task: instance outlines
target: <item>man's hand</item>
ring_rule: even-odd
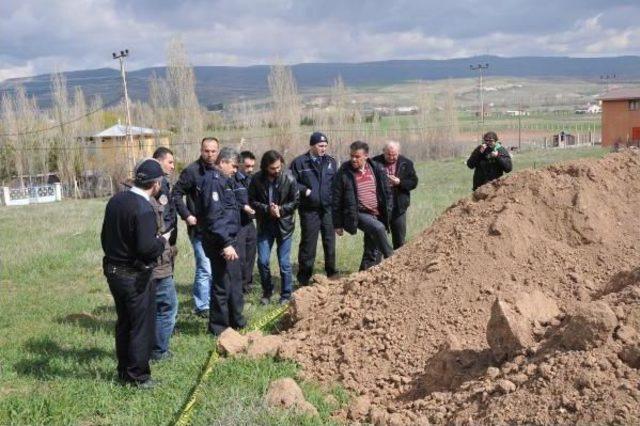
[[[239,259],[239,257],[233,246],[228,246],[223,249],[222,253],[223,257],[226,261],[234,261],[238,259]]]
[[[335,231],[338,236],[343,236],[344,231],[343,228],[336,228]]]
[[[195,226],[197,224],[197,220],[195,216],[191,215],[186,218],[186,223],[191,226]]]
[[[306,189],[305,193],[305,197],[309,197],[312,191],[310,190],[312,189]]]
[[[389,180],[392,186],[397,186],[400,184],[400,180],[398,177],[391,175],[389,175]]]
[[[244,205],[243,208],[243,210],[247,213],[251,215],[253,215],[255,214],[255,210],[253,209],[248,205]]]
[[[482,153],[487,149],[487,145],[485,144],[481,144],[479,148],[480,153]]]
[[[490,153],[490,157],[494,157],[494,158],[499,156],[499,152],[497,151],[493,151]]]
[[[269,211],[271,216],[275,218],[280,218],[280,207],[277,205],[273,203],[271,203],[269,207]]]

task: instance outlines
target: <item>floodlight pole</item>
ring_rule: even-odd
[[[479,71],[479,94],[480,104],[481,124],[483,131],[484,129],[485,114],[484,110],[483,81],[483,76],[484,70],[488,69],[489,65],[488,63],[484,63],[486,64],[470,65],[470,71]]]
[[[125,138],[126,140],[125,144],[127,156],[127,160],[130,176],[132,176],[135,165],[132,150],[133,152],[133,139],[131,131],[131,120],[127,87],[125,67],[125,60],[129,55],[129,50],[126,49],[118,54],[112,52],[112,57],[119,60],[124,92],[124,99],[126,118],[126,134]]]

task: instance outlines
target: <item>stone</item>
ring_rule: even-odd
[[[505,300],[498,298],[494,303],[491,309],[491,316],[487,326],[486,335],[487,341],[490,347],[495,360],[499,362],[512,357],[528,347],[533,345],[535,342],[530,321],[511,307]]]
[[[497,384],[497,388],[501,393],[506,394],[513,392],[516,390],[516,385],[512,382],[508,380],[504,379],[502,379],[497,381],[496,386]]]
[[[217,340],[217,349],[220,354],[233,357],[243,353],[247,349],[248,343],[248,338],[242,335],[232,328],[229,327],[221,333]]]
[[[494,367],[488,367],[487,370],[486,374],[491,380],[495,379],[500,376],[500,371],[498,368]]]
[[[569,350],[588,350],[599,346],[605,343],[617,325],[617,319],[615,314],[608,304],[601,301],[579,304],[574,312],[570,315],[566,325],[558,331],[554,338],[559,341],[560,345]]]
[[[252,359],[258,359],[264,357],[276,357],[283,342],[282,336],[271,335],[256,337],[249,345],[247,351],[247,356]]]
[[[277,359],[285,361],[288,360],[292,361],[294,360],[300,346],[300,342],[292,340],[284,340],[280,346],[276,355]]]
[[[288,409],[297,408],[301,403],[306,402],[302,391],[295,381],[290,378],[283,378],[273,381],[269,386],[265,398],[265,403],[270,407],[275,408]]]
[[[360,420],[365,418],[369,413],[371,406],[371,402],[368,396],[365,395],[355,398],[348,408],[348,418],[351,420]]]
[[[514,306],[523,316],[532,322],[536,321],[541,324],[548,324],[561,313],[555,301],[537,289],[529,293],[522,292],[517,294],[514,299]]]
[[[623,342],[628,344],[632,343],[638,339],[638,334],[636,330],[632,327],[627,325],[622,325],[617,328],[615,332],[615,338]]]
[[[625,345],[621,350],[618,355],[621,360],[630,367],[640,369],[640,344],[636,343],[636,344]]]
[[[290,311],[292,319],[295,322],[311,317],[314,313],[314,309],[313,309],[316,300],[314,292],[315,292],[314,287],[308,286],[300,288],[293,293],[290,307]]]

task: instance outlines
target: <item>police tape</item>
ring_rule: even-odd
[[[186,426],[190,424],[194,408],[203,393],[203,385],[213,370],[216,363],[222,361],[215,348],[211,352],[195,384],[191,390],[188,398],[178,415],[174,417],[174,421],[170,424],[173,426]],[[288,306],[284,305],[274,310],[261,317],[254,323],[247,327],[246,331],[262,331],[269,326],[281,318],[283,314],[287,311]]]

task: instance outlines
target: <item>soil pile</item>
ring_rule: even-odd
[[[300,363],[308,377],[325,382],[338,381],[359,396],[351,407],[338,415],[375,424],[497,422],[563,423],[568,422],[640,422],[640,344],[640,273],[633,268],[640,263],[640,155],[634,151],[610,155],[600,161],[588,160],[556,165],[539,171],[525,171],[487,185],[450,207],[432,226],[377,267],[332,283],[320,280],[316,286],[296,291],[284,350],[279,353]]]

